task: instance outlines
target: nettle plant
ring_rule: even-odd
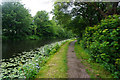
[[[113,73],[113,76],[116,78],[120,78],[120,15],[111,15],[107,17],[103,20],[101,20],[101,22],[97,25],[93,26],[95,27],[90,27],[86,28],[85,33],[83,36],[83,39],[80,41],[83,47],[88,49],[91,55],[92,59],[93,60],[94,60],[99,63],[100,63],[105,66],[106,69]]]

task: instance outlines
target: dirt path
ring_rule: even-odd
[[[91,77],[87,74],[85,68],[84,70],[84,66],[78,58],[77,60],[77,58],[74,51],[74,45],[76,41],[72,41],[74,42],[71,42],[68,49],[67,58],[68,64],[67,62],[68,68],[68,78],[89,78]]]

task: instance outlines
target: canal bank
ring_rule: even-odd
[[[23,52],[24,55],[20,55],[20,57],[16,57],[8,59],[8,62],[3,62],[7,59],[2,59],[2,66],[1,64],[2,69],[2,73],[0,78],[3,78],[1,79],[6,78],[6,79],[9,78],[14,78],[12,79],[17,78],[33,78],[38,72],[41,67],[44,66],[44,65],[49,57],[51,55],[55,53],[59,47],[67,41],[70,41],[68,40],[65,40],[61,41],[47,45],[43,46],[39,48],[34,49],[36,50],[32,50],[29,52]]]

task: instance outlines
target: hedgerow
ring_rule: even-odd
[[[114,78],[120,78],[120,15],[110,15],[103,20],[101,20],[101,22],[99,24],[92,27],[87,27],[83,36],[82,40],[80,42],[83,47],[87,49],[88,49],[88,50],[91,55],[91,59],[99,63],[105,67],[105,68],[111,72]]]

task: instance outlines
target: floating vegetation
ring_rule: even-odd
[[[11,79],[24,78],[34,78],[35,76],[38,72],[43,65],[44,67],[44,65],[51,54],[54,54],[60,46],[64,43],[70,39],[66,40],[50,44],[35,49],[30,51],[31,52],[23,52],[17,56],[13,55],[15,56],[12,58],[7,59],[3,59],[1,60],[2,62],[1,66],[0,66],[2,69],[0,76],[0,80],[2,79],[6,79],[13,78]]]

